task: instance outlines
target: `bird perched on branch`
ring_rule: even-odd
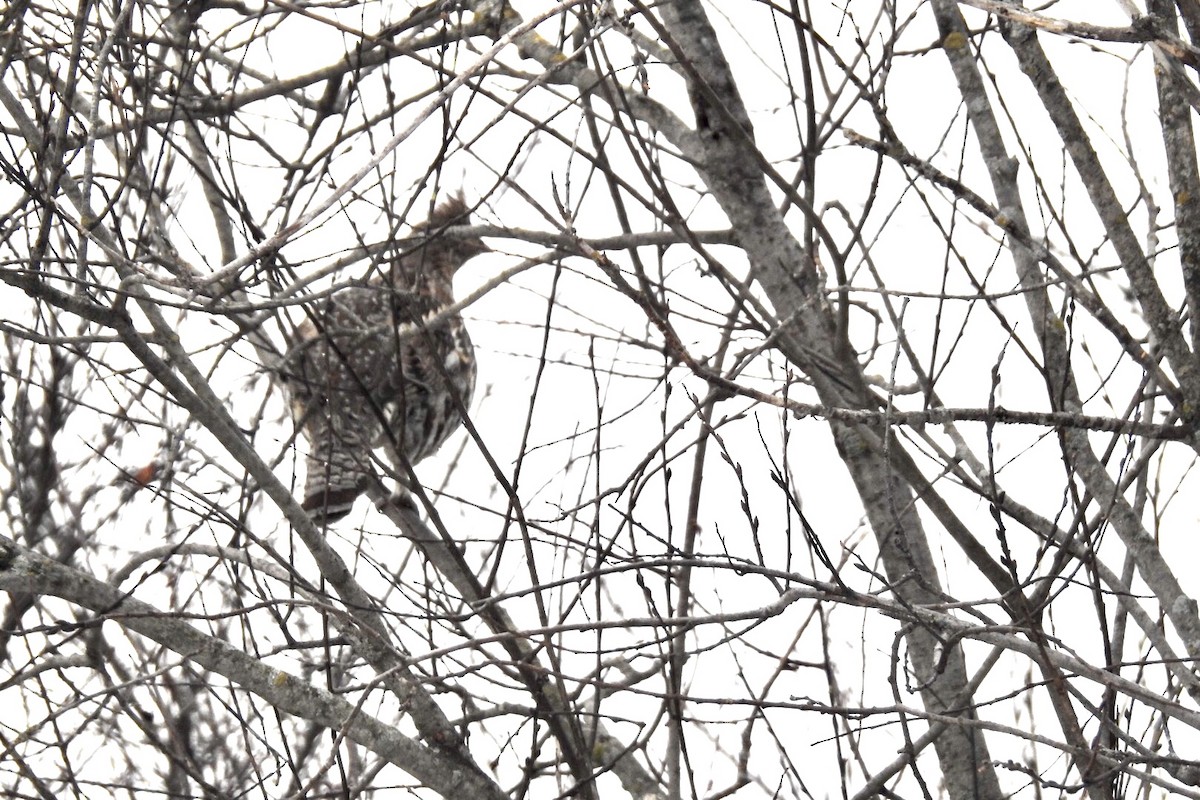
[[[383,446],[400,473],[436,451],[461,422],[460,410],[470,403],[477,371],[474,350],[460,314],[439,314],[453,304],[452,280],[462,263],[488,250],[479,238],[455,238],[442,235],[448,226],[469,224],[469,211],[461,195],[439,204],[428,221],[415,227],[414,235],[381,276],[336,292],[298,328],[296,342],[285,360],[285,376],[295,420],[310,444],[302,505],[318,523],[331,522],[347,514],[364,489],[363,480],[372,473],[372,449]]]

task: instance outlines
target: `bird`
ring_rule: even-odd
[[[470,210],[460,193],[437,205],[427,221],[414,226],[413,237],[378,276],[334,292],[299,325],[284,362],[284,382],[288,390],[293,419],[309,443],[301,507],[320,525],[332,523],[348,514],[373,473],[372,450],[383,447],[399,475],[435,452],[461,424],[460,410],[470,405],[478,372],[474,348],[460,312],[445,313],[454,302],[452,279],[466,261],[489,250],[479,237],[448,237],[441,235],[449,225],[470,225]]]

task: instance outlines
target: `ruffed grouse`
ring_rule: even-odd
[[[363,479],[371,473],[371,450],[383,446],[394,464],[400,455],[413,465],[434,452],[461,423],[459,408],[469,405],[476,378],[475,352],[460,314],[434,319],[453,302],[452,279],[463,262],[488,250],[479,238],[451,238],[440,235],[448,225],[469,224],[469,210],[460,196],[440,204],[381,276],[336,292],[298,328],[296,343],[286,359],[286,378],[295,419],[308,440],[307,472],[302,505],[318,523],[334,521],[348,513],[363,489]]]

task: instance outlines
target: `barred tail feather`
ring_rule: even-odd
[[[352,509],[355,502],[362,491],[357,485],[350,487],[335,487],[319,479],[316,487],[306,487],[305,495],[301,507],[310,513],[315,523],[319,525],[334,523],[347,515]]]
[[[343,436],[335,440],[327,429],[324,436],[319,436],[311,443],[312,449],[306,461],[307,469],[302,508],[309,512],[318,525],[335,522],[348,514],[359,496],[364,492],[363,482],[370,467],[365,461],[369,458],[370,448],[353,437]]]

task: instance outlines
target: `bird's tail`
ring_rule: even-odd
[[[331,523],[347,515],[364,489],[364,483],[372,469],[370,463],[371,448],[359,431],[350,426],[331,425],[323,420],[309,421],[308,432],[311,450],[306,460],[307,470],[302,506],[313,518],[318,525]]]

